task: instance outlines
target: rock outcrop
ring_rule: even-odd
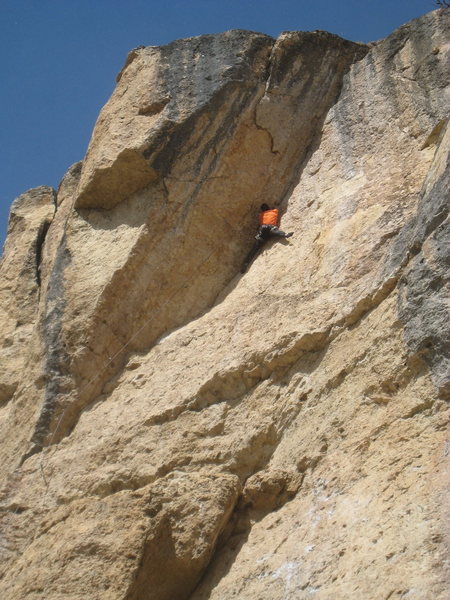
[[[0,406],[8,402],[12,397],[23,375],[24,363],[37,314],[40,294],[43,244],[47,232],[55,214],[55,193],[53,189],[45,186],[30,191],[17,198],[11,206],[7,238],[0,268],[0,313],[2,352],[1,351],[2,371],[0,382]]]
[[[443,8],[407,24],[382,41],[366,46],[323,32],[286,32],[277,39],[243,30],[182,40],[163,47],[137,48],[130,53],[111,98],[99,116],[85,160],[71,167],[58,189],[40,188],[27,192],[13,204],[0,274],[1,326],[0,422],[1,432],[1,597],[10,600],[92,600],[361,599],[400,598],[444,600],[448,586],[448,467],[450,442],[446,437],[450,391],[448,324],[449,270],[449,11]],[[239,269],[253,241],[258,207],[263,201],[281,208],[283,229],[295,232],[291,239],[268,244],[243,276]]]

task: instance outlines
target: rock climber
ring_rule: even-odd
[[[262,246],[272,237],[278,237],[287,238],[291,237],[294,233],[286,233],[278,228],[279,210],[274,208],[271,209],[266,203],[263,203],[260,208],[258,233],[255,237],[255,242],[242,267],[241,272],[244,273],[248,266]]]

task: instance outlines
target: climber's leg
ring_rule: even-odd
[[[288,238],[292,236],[294,232],[286,233],[275,226],[271,226],[270,235],[271,236],[275,236],[279,237]]]
[[[245,273],[250,263],[256,255],[261,247],[263,246],[266,240],[257,236],[256,236],[254,245],[247,256],[245,261],[241,269],[241,273]]]

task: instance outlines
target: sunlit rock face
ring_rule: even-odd
[[[99,116],[85,160],[71,167],[57,191],[44,187],[25,193],[12,205],[9,232],[0,267],[0,363],[1,492],[0,593],[6,600],[188,600],[390,599],[444,600],[448,591],[448,465],[447,404],[450,394],[448,326],[449,268],[449,10],[441,9],[405,25],[384,40],[366,46],[323,32],[285,32],[277,39],[241,30],[132,50],[119,76],[116,89]],[[290,239],[268,242],[243,275],[239,272],[256,234],[259,205],[264,202],[281,209],[281,229],[295,233]]]

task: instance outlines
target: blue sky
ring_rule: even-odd
[[[13,199],[28,189],[41,185],[57,186],[69,166],[84,156],[97,115],[114,88],[115,77],[121,68],[129,50],[140,45],[161,45],[178,38],[224,31],[235,28],[248,29],[276,36],[284,30],[326,30],[351,40],[366,42],[383,38],[400,25],[435,8],[434,0],[148,0],[0,0],[0,42],[2,61],[1,66],[0,123],[1,129],[0,160],[2,167],[0,182],[0,249],[3,244],[9,207]]]

